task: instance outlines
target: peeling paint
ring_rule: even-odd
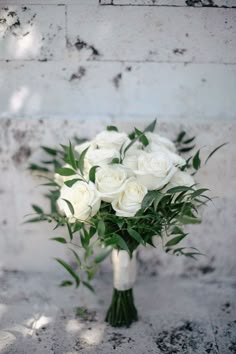
[[[97,57],[101,55],[99,51],[98,52],[98,48],[97,50],[94,45],[89,44],[78,37],[77,36],[77,40],[74,45],[77,50],[79,51],[85,49],[87,49],[91,51],[91,57]]]
[[[112,80],[113,83],[116,89],[118,89],[120,85],[120,82],[122,78],[122,73],[118,73]]]
[[[176,49],[173,49],[173,53],[176,54],[183,55],[187,50],[188,49],[180,48],[182,49],[178,48],[174,48]]]
[[[186,0],[186,4],[187,6],[191,6],[196,7],[194,6],[210,7],[217,7],[219,6],[215,4],[213,0]]]
[[[76,80],[80,80],[81,78],[85,76],[86,72],[86,69],[82,66],[79,67],[77,72],[72,74],[69,80],[70,81]]]

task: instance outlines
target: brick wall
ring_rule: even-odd
[[[91,137],[108,124],[115,124],[127,130],[134,125],[142,128],[157,116],[158,129],[173,139],[182,128],[198,136],[198,144],[206,155],[211,148],[226,141],[230,143],[200,172],[198,180],[211,189],[213,195],[220,196],[204,213],[204,224],[192,228],[192,236],[189,243],[198,247],[208,255],[195,263],[163,255],[159,250],[146,252],[142,257],[151,260],[161,273],[203,274],[206,268],[216,275],[232,275],[235,270],[235,224],[233,212],[235,205],[235,126],[236,106],[235,102],[236,82],[236,5],[234,0],[215,1],[205,0],[198,1],[170,0],[102,0],[100,4],[97,0],[46,0],[0,1],[0,163],[1,169],[0,184],[0,267],[16,269],[58,269],[50,257],[65,253],[60,247],[47,240],[51,235],[51,227],[47,225],[22,225],[23,216],[28,213],[32,202],[42,202],[41,189],[35,186],[40,182],[26,170],[29,161],[38,161],[43,158],[38,146],[67,141],[74,134],[84,137]]]

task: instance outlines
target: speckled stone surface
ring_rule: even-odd
[[[215,280],[207,275],[197,279],[188,279],[181,277],[162,277],[145,274],[140,275],[134,290],[136,305],[139,311],[139,321],[128,328],[112,328],[104,322],[105,312],[109,304],[112,291],[111,274],[107,272],[99,275],[95,281],[97,295],[92,295],[84,289],[77,291],[69,289],[58,288],[57,284],[61,279],[51,273],[30,273],[5,271],[1,273],[0,284],[0,354],[65,354],[88,353],[92,354],[131,353],[144,354],[148,353],[181,354],[203,354],[207,353],[230,354],[236,352],[236,317],[235,306],[236,282],[230,278],[219,279]],[[88,310],[79,316],[74,315],[76,307],[84,307]]]

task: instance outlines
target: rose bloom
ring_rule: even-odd
[[[174,188],[172,187],[183,186],[190,187],[194,185],[195,183],[195,182],[192,176],[189,174],[187,172],[178,170],[174,175],[168,184],[163,188],[162,192],[166,192],[169,189]]]
[[[177,171],[177,166],[182,166],[186,161],[176,154],[169,152],[166,148],[161,148],[156,152],[148,153],[143,151],[138,158],[137,168],[134,172],[139,182],[146,186],[148,190],[156,190],[160,189],[169,182],[174,175]]]
[[[106,149],[113,148],[119,151],[119,150],[124,143],[127,139],[127,134],[114,131],[103,131],[97,135],[94,140],[94,141],[97,145],[100,148],[104,148]]]
[[[146,187],[140,183],[138,182],[136,178],[131,177],[125,184],[124,189],[112,203],[112,206],[115,211],[117,216],[126,217],[131,217],[135,215],[137,211],[141,208],[141,204],[144,197],[148,191]]]
[[[87,152],[85,159],[91,166],[97,165],[99,166],[106,165],[110,163],[111,163],[114,158],[119,158],[120,156],[119,151],[113,148],[107,149],[109,148],[102,148],[100,149],[95,149]]]
[[[151,132],[149,132],[145,133],[146,136],[149,141],[149,145],[147,147],[147,152],[156,151],[155,145],[164,147],[169,150],[169,151],[174,152],[176,151],[176,147],[174,143],[170,140],[167,138]]]
[[[123,189],[124,188],[124,184],[127,179],[127,173],[125,169],[120,165],[114,164],[115,165],[104,166],[100,168],[97,169],[96,176],[96,185],[97,189],[100,193],[101,197],[102,200],[106,202],[112,202],[119,194]]]
[[[57,203],[60,211],[62,212],[69,218],[70,222],[75,222],[77,218],[79,220],[85,221],[96,214],[100,207],[101,200],[100,196],[95,187],[94,183],[90,182],[87,183],[83,181],[77,181],[72,187],[68,187],[65,185],[61,188],[60,195]],[[63,199],[68,200],[72,205],[74,209],[74,215],[72,214],[68,205]]]

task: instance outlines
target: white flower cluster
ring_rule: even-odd
[[[180,167],[184,165],[186,161],[176,153],[175,145],[168,139],[157,134],[149,132],[144,134],[150,143],[146,146],[137,141],[134,143],[125,151],[131,141],[127,134],[114,131],[103,131],[96,136],[93,140],[76,146],[75,150],[79,153],[88,148],[84,161],[84,172],[83,177],[84,181],[79,180],[69,187],[63,183],[73,178],[79,178],[79,174],[65,177],[58,175],[55,176],[57,183],[61,185],[60,196],[58,203],[59,209],[73,222],[77,219],[84,221],[95,215],[99,210],[102,201],[110,203],[116,215],[122,217],[133,217],[141,207],[142,201],[148,191],[155,190],[166,191],[170,188],[177,186],[192,186],[194,182],[193,178],[187,173],[180,170]],[[89,171],[93,166],[97,166],[95,178],[95,183],[89,181]],[[65,200],[69,201],[73,207],[74,211],[73,216],[70,207]],[[114,163],[120,161],[120,163]]]

